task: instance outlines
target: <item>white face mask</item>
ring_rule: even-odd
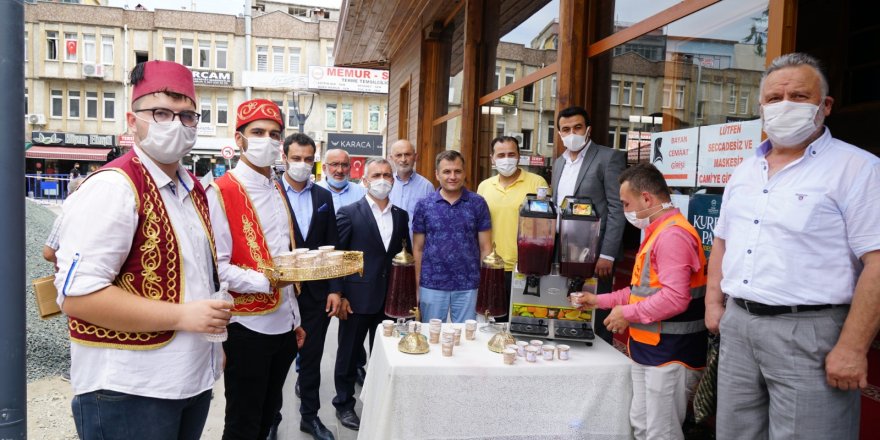
[[[290,178],[296,182],[303,182],[307,181],[310,177],[312,167],[313,166],[305,162],[299,161],[301,162],[289,162],[287,168],[287,173]]]
[[[247,149],[243,154],[252,164],[258,167],[267,167],[272,165],[280,156],[280,141],[267,137],[262,137],[258,138],[250,137],[245,140],[247,140]]]
[[[579,152],[586,146],[586,142],[589,135],[589,129],[584,135],[580,135],[573,133],[569,135],[562,138],[565,148],[571,151],[575,152]]]
[[[762,109],[763,128],[774,147],[784,148],[797,146],[809,138],[824,122],[824,112],[820,112],[821,107],[810,103],[801,103],[784,100],[773,104],[763,104]]]
[[[514,174],[518,168],[518,158],[500,158],[495,160],[495,167],[499,174],[503,176],[508,177]]]
[[[159,123],[148,120],[135,116],[149,123],[149,128],[145,137],[137,144],[149,157],[161,164],[172,164],[178,162],[192,150],[197,138],[197,129],[193,127],[186,127],[176,120],[166,123]]]
[[[383,200],[387,198],[392,188],[392,183],[382,178],[380,178],[370,182],[368,191],[370,195],[377,199]]]
[[[648,227],[651,223],[650,216],[651,216],[663,210],[664,209],[671,208],[674,206],[671,202],[667,202],[660,205],[658,210],[644,218],[637,218],[638,213],[645,211],[653,207],[646,208],[642,210],[636,211],[632,211],[624,212],[626,219],[635,227],[639,229],[644,229]]]

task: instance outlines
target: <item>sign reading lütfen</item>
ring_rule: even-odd
[[[352,92],[387,94],[389,85],[389,72],[385,70],[380,70],[323,66],[310,66],[309,70],[308,87],[311,89],[345,91]]]
[[[383,137],[379,135],[350,134],[338,133],[328,133],[328,145],[330,149],[343,149],[352,156],[383,156]]]
[[[733,171],[745,158],[754,154],[754,150],[761,143],[761,119],[756,120],[706,126],[700,128],[700,134],[699,163],[697,181],[698,186],[715,187],[722,187],[726,185]]]

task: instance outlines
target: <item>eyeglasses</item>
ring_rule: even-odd
[[[191,111],[173,112],[172,110],[165,108],[147,108],[133,111],[136,113],[143,112],[151,112],[155,122],[160,123],[167,123],[172,121],[176,118],[180,121],[182,125],[189,127],[196,127],[198,124],[201,116],[198,112]]]
[[[326,164],[329,168],[339,168],[346,169],[350,168],[350,164],[348,163],[330,163]]]

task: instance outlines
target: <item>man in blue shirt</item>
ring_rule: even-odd
[[[426,178],[414,171],[414,166],[417,159],[417,154],[412,144],[407,139],[400,139],[392,144],[389,153],[389,159],[395,166],[394,178],[395,182],[389,197],[392,204],[406,210],[410,217],[409,228],[411,240],[412,238],[412,220],[416,204],[424,198],[434,193],[435,189],[432,183]]]
[[[492,251],[491,221],[488,206],[482,197],[464,188],[465,175],[463,158],[459,152],[449,150],[439,153],[435,162],[436,169],[435,173],[441,188],[416,204],[413,223],[413,251],[416,263],[416,280],[419,287],[420,307],[424,323],[434,318],[445,320],[450,313],[452,321],[460,323],[476,317],[475,309],[480,277],[480,260]]]
[[[316,184],[329,190],[333,198],[333,204],[336,211],[343,206],[349,205],[363,198],[366,193],[366,189],[360,185],[351,185],[349,181],[350,171],[350,159],[349,155],[345,150],[339,149],[330,149],[325,152],[324,158],[322,166],[324,179]]]

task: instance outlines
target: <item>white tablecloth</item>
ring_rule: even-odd
[[[453,357],[442,357],[440,344],[430,345],[430,352],[422,355],[403,354],[397,348],[398,338],[383,337],[380,327],[367,370],[368,374],[360,396],[364,405],[358,439],[631,439],[629,412],[632,393],[629,359],[602,340],[597,340],[591,348],[582,343],[560,342],[571,346],[571,359],[567,361],[539,359],[537,363],[527,363],[524,358],[517,358],[515,365],[504,365],[502,355],[488,351],[487,342],[492,335],[478,330],[476,340],[467,342],[462,335],[461,345],[455,348]]]

